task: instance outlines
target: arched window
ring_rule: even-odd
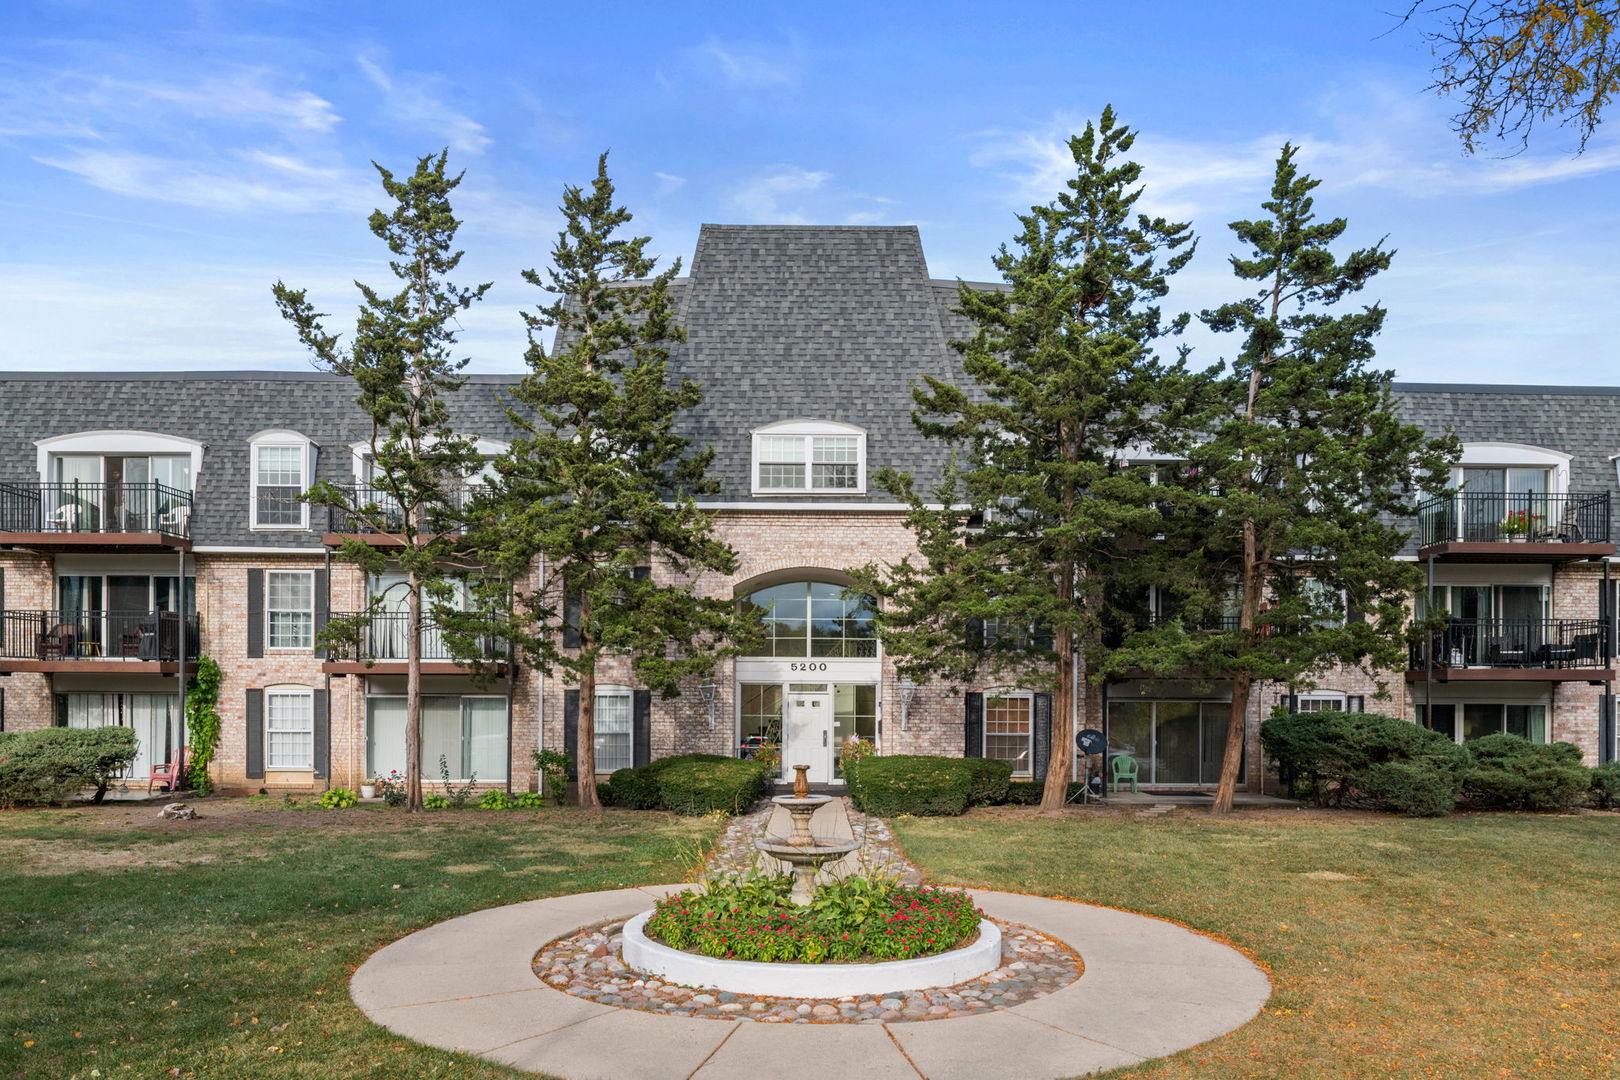
[[[801,419],[773,423],[752,431],[753,456],[752,491],[756,494],[822,493],[859,494],[865,492],[866,432],[861,428],[826,420]]]
[[[743,601],[761,610],[767,635],[759,655],[775,657],[874,658],[877,654],[873,598],[830,582],[798,581],[769,586],[747,595]]]
[[[272,430],[258,433],[250,441],[250,485],[251,527],[255,529],[307,529],[309,525],[309,505],[298,498],[313,484],[315,454],[312,440],[293,430]]]

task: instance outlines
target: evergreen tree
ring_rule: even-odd
[[[1411,534],[1394,520],[1406,514],[1415,491],[1445,489],[1456,443],[1401,422],[1392,411],[1391,373],[1370,367],[1385,311],[1376,304],[1337,314],[1333,309],[1390,264],[1391,253],[1377,245],[1338,257],[1330,250],[1348,228],[1345,219],[1317,221],[1310,192],[1320,183],[1296,171],[1293,146],[1282,147],[1264,217],[1230,225],[1248,252],[1230,259],[1235,276],[1258,287],[1249,295],[1200,315],[1217,333],[1241,335],[1242,346],[1225,376],[1211,386],[1216,400],[1199,441],[1187,450],[1188,469],[1166,486],[1165,541],[1144,552],[1144,564],[1180,617],[1133,635],[1107,659],[1111,669],[1144,668],[1166,674],[1195,669],[1204,678],[1230,680],[1232,694],[1215,813],[1230,810],[1242,759],[1245,719],[1256,680],[1296,682],[1341,661],[1386,670],[1403,665],[1408,608],[1420,575],[1415,564],[1397,560]]]
[[[1164,361],[1155,350],[1160,338],[1181,332],[1188,318],[1163,319],[1157,303],[1193,252],[1189,227],[1138,213],[1140,166],[1126,158],[1135,137],[1109,110],[1068,142],[1077,172],[1052,203],[1019,216],[1020,232],[993,260],[1009,287],[988,292],[959,286],[959,310],[977,326],[973,338],[955,343],[972,386],[960,387],[932,378],[915,390],[914,421],[925,435],[946,442],[956,453],[943,488],[926,501],[908,476],[884,472],[879,481],[907,502],[920,553],[893,566],[861,570],[860,583],[886,600],[877,618],[886,645],[904,675],[957,681],[984,677],[1052,690],[1051,744],[1042,807],[1062,808],[1073,765],[1073,699],[1086,661],[1099,654],[1107,587],[1158,525],[1150,476],[1124,466],[1133,448],[1161,443],[1181,412],[1185,358]]]
[[[390,213],[374,210],[368,225],[394,257],[389,266],[401,284],[396,292],[384,292],[357,282],[362,298],[352,342],[347,345],[324,328],[325,313],[316,312],[304,293],[277,282],[273,289],[277,305],[321,369],[353,379],[359,391],[358,404],[370,420],[368,447],[372,465],[371,486],[350,492],[320,481],[304,496],[309,502],[332,507],[392,541],[385,549],[350,536],[335,556],[373,576],[396,564],[405,576],[407,665],[405,742],[407,807],[414,812],[422,808],[420,735],[422,634],[427,615],[446,611],[458,568],[451,563],[458,547],[450,522],[461,500],[461,484],[482,464],[473,442],[452,430],[445,398],[465,383],[459,372],[468,361],[453,355],[457,335],[456,316],[481,298],[490,285],[462,288],[447,281],[463,256],[452,248],[458,226],[448,198],[462,178],[446,173],[447,152],[420,158],[413,174],[402,181],[375,162],[385,193],[396,202]],[[380,605],[376,599],[358,618],[333,620],[321,637],[328,645],[357,644]]]
[[[701,403],[701,389],[689,380],[672,381],[666,368],[670,349],[685,336],[675,321],[670,286],[681,264],[651,278],[656,262],[644,252],[650,238],[618,236],[632,216],[615,202],[604,153],[590,188],[566,187],[562,207],[565,220],[545,276],[525,270],[524,279],[558,297],[527,317],[529,372],[511,392],[509,413],[520,434],[497,464],[478,542],[507,579],[521,583],[539,558],[544,578],[518,588],[510,621],[502,628],[534,666],[547,673],[561,672],[579,688],[576,771],[581,808],[595,808],[594,711],[598,663],[607,651],[628,652],[637,679],[668,697],[676,696],[682,679],[705,676],[753,624],[730,599],[701,597],[691,587],[699,573],[732,573],[736,554],[713,534],[712,515],[699,510],[695,497],[718,489],[707,475],[713,449],[693,450],[674,428],[680,413]],[[558,332],[548,353],[537,335],[550,327]]]

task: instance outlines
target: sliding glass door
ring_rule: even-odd
[[[1157,785],[1206,786],[1218,783],[1225,748],[1229,703],[1221,701],[1113,701],[1108,707],[1108,757],[1123,755],[1136,759],[1141,782]]]

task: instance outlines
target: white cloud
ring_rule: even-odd
[[[746,218],[746,223],[775,224],[805,224],[809,221],[798,198],[820,190],[831,177],[831,173],[811,171],[792,165],[782,165],[730,191],[729,203]]]
[[[386,111],[393,120],[403,126],[425,132],[442,141],[452,150],[469,155],[481,155],[493,142],[483,124],[446,104],[437,94],[443,80],[436,76],[408,73],[397,77],[385,70],[374,57],[363,54],[356,57],[356,63],[369,80],[383,93]]]
[[[37,162],[77,175],[91,185],[114,194],[233,213],[248,213],[265,210],[300,213],[334,210],[365,211],[377,200],[373,189],[339,170],[316,167],[288,156],[250,150],[211,162],[187,161],[125,151],[92,148],[65,151],[54,156],[37,156]]]
[[[778,86],[791,86],[798,80],[798,49],[792,45],[783,52],[772,54],[762,49],[723,43],[715,37],[711,37],[693,51],[694,56],[722,76],[725,81],[733,85],[759,89]]]

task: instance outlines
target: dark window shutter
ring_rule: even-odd
[[[1292,694],[1285,694],[1280,700],[1280,704],[1283,710],[1290,713],[1298,711],[1298,695]]]
[[[0,732],[5,732],[5,688],[0,687]]]
[[[313,773],[316,778],[324,778],[329,775],[330,749],[330,723],[329,690],[316,690],[313,694]]]
[[[1348,695],[1346,699],[1346,712],[1360,713],[1365,712],[1365,696],[1361,695]]]
[[[581,606],[579,594],[571,590],[565,595],[562,634],[562,648],[578,648],[581,643],[579,629]]]
[[[54,693],[52,724],[57,727],[66,727],[68,722],[67,713],[67,695],[63,693]]]
[[[265,656],[265,572],[261,569],[248,569],[247,574],[247,616],[246,655],[251,658],[259,658]]]
[[[563,710],[564,742],[564,753],[571,759],[577,759],[577,748],[579,717],[579,690],[565,690]]]
[[[325,568],[315,571],[314,582],[314,631],[316,643],[316,656],[324,658],[327,654],[326,650],[320,646],[319,639],[320,633],[326,626],[330,617],[330,570]]]
[[[650,763],[650,731],[651,691],[642,689],[633,692],[633,729],[632,733],[633,767],[639,767]]]
[[[1607,764],[1616,760],[1616,755],[1620,750],[1617,744],[1615,699],[1613,694],[1606,693],[1599,700],[1599,754],[1600,764]]]
[[[977,692],[964,693],[965,719],[965,734],[964,757],[983,757],[984,731],[984,694]]]
[[[966,631],[966,644],[969,649],[979,649],[985,647],[985,627],[984,620],[975,618],[967,620]]]
[[[263,691],[259,689],[247,689],[246,694],[245,731],[246,762],[245,775],[249,778],[263,778],[265,774],[264,718],[263,711]]]
[[[1052,735],[1052,694],[1034,694],[1033,699],[1033,725],[1034,743],[1032,775],[1035,779],[1045,778],[1051,751]]]
[[[651,567],[644,565],[633,566],[632,575],[634,581],[649,580],[651,576]]]
[[[0,611],[5,610],[5,572],[3,567],[0,567]]]

